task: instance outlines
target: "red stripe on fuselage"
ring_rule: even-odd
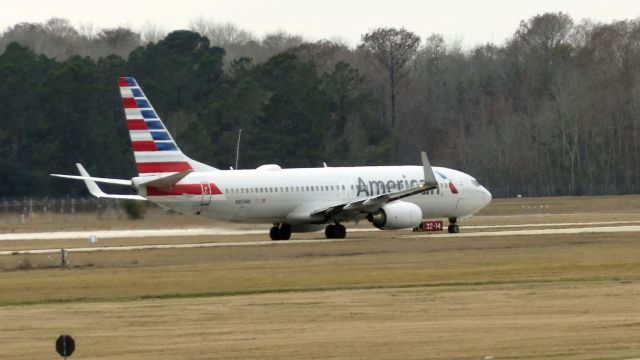
[[[136,108],[138,107],[136,102],[134,98],[122,98],[123,107],[126,108]]]
[[[152,141],[132,141],[133,152],[134,151],[157,151],[157,148],[154,141],[150,140]]]
[[[142,120],[128,120],[127,122],[128,126],[128,130],[148,130],[148,128],[144,120],[140,119]]]
[[[188,170],[192,170],[192,168],[188,162],[152,162],[148,163],[137,163],[138,172],[141,174],[144,173],[152,173],[175,172],[179,172]]]
[[[219,195],[223,194],[219,188],[213,183],[210,183],[210,188],[212,195]]]
[[[172,196],[188,194],[191,195],[203,195],[203,184],[177,184],[170,187],[163,188],[153,187],[147,187],[147,196]],[[218,195],[223,194],[216,185],[210,182],[209,186],[211,195]]]

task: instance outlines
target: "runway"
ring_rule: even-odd
[[[266,234],[268,230],[246,230],[213,228],[201,228],[179,229],[147,229],[125,230],[107,230],[85,231],[67,231],[45,232],[23,233],[12,233],[0,234],[0,241],[29,240],[68,240],[87,239],[93,235],[100,239],[135,238],[156,237],[160,236],[165,237],[213,236]]]
[[[85,240],[92,236],[102,239],[135,238],[160,237],[177,237],[210,236],[255,235],[268,234],[268,228],[252,230],[208,227],[209,228],[165,229],[140,229],[118,230],[72,231],[37,232],[25,233],[8,233],[0,234],[0,241],[33,240]],[[605,222],[543,223],[521,224],[489,225],[462,225],[463,232],[455,236],[473,236],[471,232],[465,232],[469,230],[500,229],[525,228],[552,227],[575,227],[640,224],[640,221],[609,221]],[[373,228],[349,228],[348,233],[378,231]],[[484,232],[481,234],[489,234],[504,233],[504,231]],[[441,235],[443,234],[430,234],[427,236]]]
[[[86,231],[12,234],[0,234],[0,240],[4,241],[17,240],[53,240],[86,239],[93,235],[103,239],[157,237],[176,237],[226,235],[260,235],[266,237],[265,230],[233,230],[214,228],[197,228],[193,229],[119,230]],[[471,231],[456,234],[440,233],[408,233],[399,237],[405,239],[412,239],[476,237],[519,236],[551,235],[558,234],[616,233],[628,232],[633,233],[640,232],[640,225],[619,225],[617,226],[598,226],[540,229],[504,230],[475,232]],[[352,237],[345,239],[314,239],[279,241],[264,240],[256,241],[212,242],[172,244],[156,244],[125,246],[98,246],[70,248],[66,251],[78,253],[109,251],[125,251],[161,249],[205,248],[218,247],[255,246],[279,246],[301,244],[355,241],[364,241],[368,239],[361,237]],[[59,248],[16,250],[0,251],[0,256],[27,254],[51,254],[60,252]],[[580,226],[584,224],[600,224],[604,225],[611,224],[611,222],[592,223],[529,224],[533,227],[552,226]],[[374,229],[351,229],[348,233],[378,231]],[[526,225],[505,225],[505,227],[520,227]],[[621,222],[617,224],[634,223],[639,223],[636,221],[630,222]],[[468,230],[474,230],[469,225]],[[476,225],[476,229],[481,227]]]

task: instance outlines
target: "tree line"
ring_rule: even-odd
[[[100,30],[76,29],[65,20],[53,19],[43,24],[18,24],[4,31],[0,41],[0,196],[82,194],[82,186],[48,177],[48,172],[75,172],[73,162],[82,162],[94,176],[132,177],[135,169],[115,78],[124,74],[135,76],[185,153],[200,161],[222,168],[234,165],[237,130],[243,129],[239,168],[252,168],[265,163],[277,163],[285,167],[361,165],[419,164],[419,150],[428,150],[432,164],[457,168],[474,175],[497,196],[515,196],[636,193],[640,179],[640,19],[601,24],[584,20],[578,23],[564,13],[544,13],[524,21],[502,45],[486,44],[464,49],[459,42],[447,43],[439,33],[423,37],[403,28],[379,28],[362,35],[361,42],[353,48],[339,41],[306,42],[301,37],[281,32],[260,39],[236,26],[199,19],[190,28],[165,34],[155,29],[139,33],[124,28]]]

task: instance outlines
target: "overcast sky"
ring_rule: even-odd
[[[126,26],[138,30],[147,24],[153,24],[168,31],[186,28],[192,20],[202,17],[220,22],[231,22],[259,36],[269,32],[280,30],[302,35],[309,40],[338,37],[353,45],[358,43],[362,34],[374,28],[382,26],[404,27],[423,37],[433,33],[442,33],[448,41],[460,39],[465,47],[487,42],[501,43],[513,34],[521,20],[545,12],[565,11],[576,20],[589,18],[597,22],[609,22],[613,20],[634,19],[640,17],[640,0],[531,0],[527,1],[505,0],[451,0],[447,1],[411,0],[319,0],[315,1],[295,0],[182,0],[176,1],[128,0],[1,0],[0,30],[20,22],[42,22],[53,17],[67,18],[75,25],[90,23],[102,27]]]

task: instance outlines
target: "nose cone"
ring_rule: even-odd
[[[486,207],[491,201],[492,199],[492,195],[486,188],[482,187],[482,193],[483,191],[482,199],[483,203],[482,208]]]

